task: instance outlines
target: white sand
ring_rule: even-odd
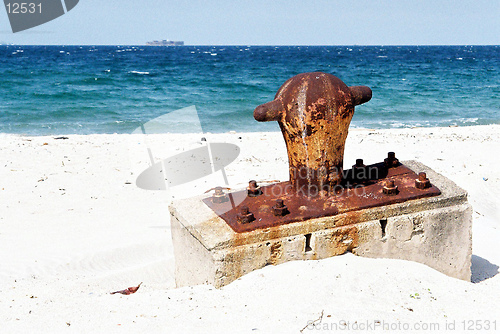
[[[231,186],[235,188],[245,186],[249,179],[266,180],[287,180],[287,159],[281,133],[149,135],[147,145],[140,136],[116,135],[67,136],[67,140],[57,140],[52,137],[27,137],[0,134],[0,333],[11,333],[68,331],[86,333],[132,332],[136,333],[227,332],[297,333],[311,321],[323,316],[320,327],[327,330],[342,329],[340,321],[348,321],[351,329],[414,326],[455,326],[456,333],[471,325],[479,326],[496,320],[496,329],[500,331],[500,277],[497,273],[500,262],[500,199],[500,125],[452,128],[428,128],[385,130],[351,130],[346,145],[345,166],[353,165],[356,158],[363,158],[366,164],[382,161],[388,151],[395,151],[399,160],[416,159],[449,178],[468,191],[474,209],[472,283],[451,278],[420,264],[396,260],[360,258],[350,254],[319,261],[297,261],[256,271],[219,290],[207,285],[174,289],[173,274],[174,261],[169,230],[168,197],[166,191],[145,191],[134,186],[137,174],[149,165],[147,146],[158,161],[184,149],[201,146],[200,138],[204,136],[211,142],[231,142],[241,147],[241,155],[226,170]],[[176,198],[199,194],[216,185],[222,185],[221,172],[172,191]],[[138,292],[129,296],[108,293],[135,285],[144,282]]]

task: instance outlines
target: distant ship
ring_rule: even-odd
[[[184,41],[176,41],[164,40],[160,41],[156,40],[154,41],[146,42],[146,45],[151,46],[182,46],[184,45]]]

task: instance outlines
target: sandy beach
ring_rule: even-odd
[[[252,178],[261,181],[288,180],[288,162],[281,132],[256,133],[129,135],[75,135],[36,137],[0,134],[0,333],[57,333],[63,331],[82,333],[255,333],[292,333],[341,330],[348,331],[395,329],[400,331],[426,329],[462,332],[469,329],[500,330],[500,274],[500,205],[500,125],[483,126],[373,130],[369,129],[350,129],[346,145],[344,166],[352,166],[359,157],[367,164],[383,161],[388,151],[394,151],[400,160],[418,160],[467,190],[473,209],[473,238],[472,283],[451,278],[421,264],[399,260],[363,258],[348,254],[318,261],[296,261],[257,270],[220,289],[205,285],[175,289],[173,272],[174,260],[169,224],[168,200],[198,195],[223,182],[222,174],[218,173],[166,191],[142,190],[135,185],[137,175],[150,165],[149,149],[156,162],[180,152],[203,145],[202,136],[209,142],[223,142],[237,144],[241,150],[239,157],[225,169],[231,188],[243,188]],[[109,294],[114,291],[137,285],[142,282],[142,287],[133,295]]]

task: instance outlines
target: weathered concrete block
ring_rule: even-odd
[[[381,221],[366,222],[363,227],[359,229],[358,233],[363,235],[353,253],[361,256],[377,258],[393,258],[413,261],[425,264],[447,275],[469,281],[471,276],[471,258],[472,254],[471,239],[471,222],[472,209],[469,203],[398,216],[391,217]],[[385,232],[382,227],[385,223]]]
[[[469,281],[472,249],[471,224],[472,209],[468,203],[466,192],[444,177],[416,161],[406,161],[405,165],[416,172],[425,171],[430,180],[441,190],[442,195],[356,211],[356,215],[346,213],[242,233],[236,233],[220,218],[201,201],[206,196],[176,201],[170,206],[173,244],[176,262],[176,286],[210,284],[220,288],[245,274],[270,264],[274,265],[293,260],[320,259],[342,254],[348,251],[360,256],[402,259],[423,263],[447,275]]]

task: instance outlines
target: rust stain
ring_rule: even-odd
[[[301,192],[289,182],[283,182],[261,187],[262,195],[255,197],[246,197],[239,206],[232,208],[230,202],[214,203],[210,197],[202,200],[237,233],[248,232],[258,229],[270,228],[268,239],[280,238],[281,230],[274,228],[287,224],[315,218],[332,216],[348,213],[339,217],[337,226],[353,224],[360,221],[359,210],[404,202],[410,200],[440,195],[440,190],[432,184],[427,188],[421,189],[415,188],[415,180],[419,175],[400,163],[397,167],[388,168],[382,163],[364,166],[368,176],[361,181],[353,178],[353,170],[346,170],[341,184],[322,193],[318,193],[313,196]],[[236,215],[240,214],[241,206],[247,206],[250,212],[254,212],[255,220],[249,223],[239,223]],[[282,199],[287,208],[289,213],[283,216],[275,216],[273,210],[277,199]],[[393,180],[398,187],[398,193],[394,195],[385,195],[383,189],[387,180]],[[245,196],[245,191],[229,193],[228,196]],[[238,237],[234,242],[238,245]]]
[[[349,87],[338,78],[330,74],[318,72],[298,74],[286,81],[278,91],[274,100],[257,107],[254,112],[255,119],[259,121],[277,121],[280,127],[285,140],[288,153],[290,173],[290,181],[293,186],[320,187],[338,185],[342,181],[341,173],[343,162],[344,147],[349,125],[354,112],[354,106],[368,101],[371,97],[371,90],[367,87]],[[304,175],[299,177],[296,171],[305,170]],[[317,171],[324,169],[329,172],[318,175]]]
[[[275,265],[279,263],[282,257],[282,245],[281,241],[275,241],[271,243],[270,248],[270,256],[268,260],[268,264],[270,264]]]

